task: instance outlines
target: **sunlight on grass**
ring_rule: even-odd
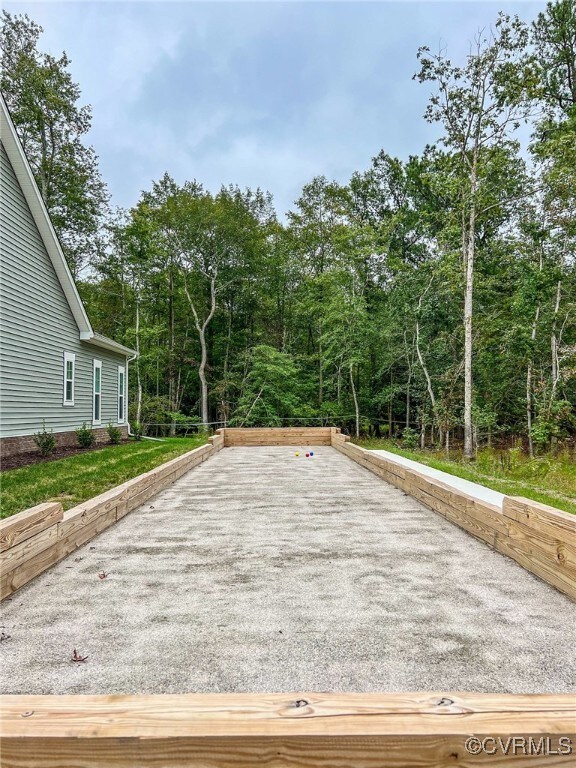
[[[434,468],[477,483],[510,496],[522,496],[576,514],[576,464],[567,452],[556,457],[544,456],[531,459],[516,449],[501,450],[487,449],[480,451],[475,461],[468,463],[452,455],[449,461],[442,452],[431,450],[406,450],[389,440],[365,439],[356,441],[362,447],[373,450],[386,450],[406,457]]]
[[[7,517],[19,511],[46,501],[60,501],[66,510],[82,502],[199,446],[207,441],[202,435],[190,438],[168,438],[160,442],[141,441],[112,446],[67,458],[7,471],[0,474],[1,499],[0,517]]]

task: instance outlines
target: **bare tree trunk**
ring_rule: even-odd
[[[319,340],[318,344],[319,366],[319,391],[318,398],[319,404],[321,407],[323,400],[324,389],[323,374],[323,357],[322,334],[322,324],[320,321],[319,328]]]
[[[199,335],[201,347],[201,360],[199,368],[199,375],[201,387],[201,417],[203,425],[207,425],[209,417],[208,414],[208,388],[206,375],[207,355],[207,350],[205,336],[205,327],[202,327],[199,331]]]
[[[526,389],[526,404],[527,426],[528,436],[529,456],[533,459],[534,453],[532,431],[532,386],[533,364],[532,354],[527,366]],[[538,305],[532,325],[531,338],[532,343],[534,343],[536,336],[537,325],[540,311],[540,307]]]
[[[140,320],[139,297],[137,297],[136,300],[135,336],[137,357],[136,358],[137,388],[137,399],[136,422],[140,425],[141,420],[142,398],[142,388],[140,366]]]
[[[171,412],[176,411],[175,402],[175,364],[174,360],[175,338],[174,294],[174,279],[172,265],[170,265],[169,274],[169,354],[168,377],[168,398]],[[174,437],[176,430],[176,424],[172,416],[169,431],[169,436]]]
[[[350,364],[349,371],[350,377],[350,381],[353,397],[355,409],[355,431],[356,437],[359,437],[359,426],[360,424],[359,409],[356,390],[353,374],[353,364]]]
[[[445,435],[445,446],[446,458],[449,459],[450,457],[450,431],[451,430],[447,429]]]
[[[561,296],[561,281],[559,281],[557,285],[554,313],[554,317],[551,338],[551,350],[552,372],[552,385],[551,389],[550,406],[554,401],[557,387],[560,376],[558,350],[557,327],[557,320],[559,311]]]
[[[476,163],[474,162],[471,171],[471,206],[469,219],[465,266],[464,334],[465,338],[464,361],[464,455],[466,459],[473,460],[474,454],[472,419],[472,397],[473,393],[472,362],[473,345],[472,332],[474,276],[475,242],[475,226],[476,210],[475,206],[476,184]]]
[[[431,379],[420,348],[420,331],[419,322],[417,319],[416,326],[416,349],[418,358],[426,380],[427,388],[431,403],[433,412],[434,415],[436,408],[436,401],[432,386]]]
[[[432,278],[426,288],[419,298],[418,307],[418,312],[415,331],[415,343],[417,355],[419,362],[425,377],[428,394],[431,402],[432,410],[431,440],[434,444],[434,421],[436,417],[436,401],[429,373],[422,354],[420,346],[420,329],[419,314],[421,310],[424,297],[432,284]],[[425,446],[425,423],[423,418],[423,425],[421,442],[423,449]],[[440,443],[442,440],[442,435],[440,435]]]
[[[552,412],[552,407],[556,398],[556,392],[558,383],[560,379],[560,364],[558,352],[557,321],[559,311],[561,296],[561,281],[558,281],[554,311],[554,318],[552,327],[551,340],[552,381],[550,400],[550,412]],[[556,454],[558,441],[556,436],[552,436],[551,441],[551,448],[554,455]]]
[[[392,393],[389,400],[388,413],[388,437],[391,438],[393,430],[392,411]],[[393,377],[391,372],[390,378],[391,390],[392,392]]]
[[[195,306],[187,286],[186,280],[184,280],[184,286],[186,295],[194,317],[195,325],[199,338],[201,349],[201,359],[199,369],[200,389],[201,411],[201,417],[204,427],[208,424],[209,417],[208,410],[208,386],[206,374],[207,358],[206,330],[215,313],[216,307],[216,273],[210,278],[210,310],[205,320],[201,323]]]
[[[405,427],[410,428],[411,392],[411,382],[413,370],[413,352],[411,361],[409,351],[407,340],[407,332],[404,330],[404,341],[406,361],[407,361],[408,372],[406,390],[406,410]]]
[[[223,382],[224,388],[222,394],[223,414],[223,418],[226,426],[227,417],[226,414],[227,413],[228,381],[228,375],[229,357],[231,341],[232,311],[232,302],[230,302],[228,309],[228,326],[226,344],[223,368]]]

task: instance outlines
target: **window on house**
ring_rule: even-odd
[[[123,423],[125,419],[125,392],[126,388],[125,379],[125,368],[119,365],[118,370],[118,422]]]
[[[93,424],[101,424],[101,408],[102,386],[102,361],[94,359],[93,364]]]
[[[74,406],[74,388],[75,366],[75,354],[66,352],[64,352],[63,377],[63,406]]]

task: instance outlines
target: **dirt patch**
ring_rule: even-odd
[[[0,465],[0,472],[6,471],[36,464],[46,463],[57,460],[81,454],[93,452],[112,447],[111,443],[103,445],[98,445],[91,448],[83,448],[79,446],[64,446],[56,448],[50,456],[43,457],[39,451],[29,452],[2,458]],[[121,445],[130,441],[126,439],[118,443]]]

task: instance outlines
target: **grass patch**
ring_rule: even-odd
[[[207,438],[202,435],[189,438],[167,438],[160,442],[146,441],[125,443],[59,460],[24,467],[4,472],[0,477],[1,491],[0,517],[4,518],[37,504],[49,501],[60,501],[65,509],[70,508],[197,447],[207,442]]]
[[[451,474],[480,484],[509,496],[522,496],[576,514],[576,464],[567,453],[555,457],[547,456],[531,459],[516,449],[503,450],[487,449],[480,451],[474,462],[467,462],[459,457],[446,458],[442,452],[430,450],[405,450],[392,441],[383,439],[363,439],[355,441],[362,447],[373,450],[381,449],[389,451]]]

